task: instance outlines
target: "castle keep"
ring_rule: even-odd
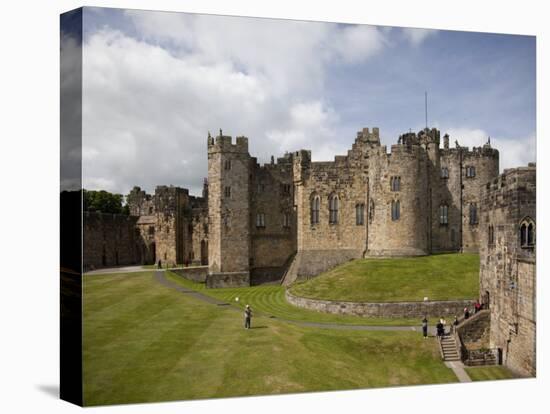
[[[248,152],[248,139],[243,137],[232,138],[221,133],[216,137],[208,136],[208,180],[210,188],[208,200],[209,234],[209,286],[247,285],[255,278],[284,278],[285,284],[314,275],[350,259],[377,256],[412,256],[444,251],[478,251],[479,233],[480,186],[499,174],[499,154],[489,143],[471,150],[457,144],[450,149],[448,134],[443,137],[443,148],[440,148],[440,132],[434,129],[402,134],[389,153],[386,146],[381,145],[378,128],[364,128],[357,136],[346,156],[336,156],[332,162],[313,162],[310,151],[300,150],[261,166]]]

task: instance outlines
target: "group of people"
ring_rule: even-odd
[[[438,339],[440,339],[447,334],[446,329],[447,322],[445,318],[441,317],[436,325],[436,332]],[[428,337],[428,320],[426,315],[422,321],[422,327],[423,335],[425,339]],[[453,332],[456,327],[459,323],[457,316],[455,316],[454,320],[451,326],[451,332]]]
[[[436,333],[439,340],[444,336],[447,335],[446,328],[447,323],[444,317],[441,317],[436,325]],[[422,329],[424,338],[427,338],[428,334],[428,320],[426,314],[422,321]],[[460,322],[456,314],[454,320],[451,326],[450,333],[453,333],[457,326]],[[474,313],[478,313],[479,311],[483,309],[483,305],[478,301],[474,305]],[[464,320],[469,319],[470,315],[470,311],[468,307],[464,307]]]

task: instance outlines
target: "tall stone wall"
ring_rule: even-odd
[[[215,138],[208,137],[208,171],[209,193],[208,203],[209,241],[209,275],[213,276],[207,280],[207,286],[215,286],[229,283],[226,276],[217,278],[213,275],[229,273],[249,275],[250,263],[250,167],[251,161],[248,152],[248,140],[244,137],[237,137],[234,145],[230,136],[223,136],[220,130],[220,135]],[[239,276],[239,283],[249,284],[249,278]]]
[[[524,219],[529,218],[535,223],[536,215],[536,169],[534,163],[529,166],[508,170],[482,187],[481,202],[482,207],[479,228],[480,266],[480,284],[481,300],[489,305],[491,313],[491,331],[490,338],[491,346],[501,349],[504,363],[513,370],[524,375],[536,375],[536,278],[535,273],[536,265],[535,246],[522,246],[520,242],[520,225]]]
[[[369,206],[375,210],[369,215],[368,247],[367,256],[412,256],[428,254],[427,213],[428,209],[427,196],[428,179],[426,166],[427,160],[425,150],[419,145],[401,145],[392,145],[391,154],[386,154],[386,147],[381,147],[370,156],[369,175]],[[398,219],[392,219],[392,203],[399,203],[399,215]],[[391,183],[393,177],[397,177],[400,181],[399,190],[392,190]]]
[[[83,264],[85,271],[103,267],[109,267],[135,264],[138,260],[138,255],[139,241],[136,235],[136,224],[137,218],[120,214],[106,214],[98,212],[85,212],[83,219]]]
[[[296,214],[293,207],[293,198],[292,157],[288,153],[286,156],[263,166],[257,165],[255,158],[251,159],[250,203],[251,267],[257,273],[262,269],[283,267],[287,261],[296,251]]]

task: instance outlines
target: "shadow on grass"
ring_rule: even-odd
[[[261,329],[268,328],[267,326],[253,326],[249,329]]]

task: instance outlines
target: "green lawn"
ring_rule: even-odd
[[[154,279],[152,271],[122,274],[84,276],[83,340],[84,398],[85,405],[93,405],[236,396],[375,387],[394,385],[456,382],[455,375],[441,361],[435,339],[424,340],[416,332],[368,331],[309,328],[261,316],[255,316],[252,330],[243,330],[242,312],[234,307],[213,305],[161,285]]]
[[[187,280],[180,276],[171,272],[166,272],[166,278],[188,288],[199,291],[204,294],[227,302],[234,306],[242,308],[248,303],[256,314],[260,313],[267,317],[274,316],[283,320],[328,323],[338,323],[352,325],[420,326],[420,319],[416,318],[369,318],[349,315],[338,315],[313,311],[297,307],[288,303],[285,297],[285,287],[278,285],[263,285],[250,287],[232,288],[207,289],[204,283],[198,283]],[[239,297],[238,303],[234,300]]]
[[[466,367],[465,370],[473,381],[482,381],[491,380],[508,379],[515,378],[513,374],[504,366],[483,366],[479,367]]]
[[[291,286],[291,292],[299,296],[319,299],[364,302],[422,301],[424,297],[434,300],[473,299],[478,296],[479,282],[479,254],[442,254],[429,256],[410,258],[376,259],[362,259],[349,262],[307,281]]]

